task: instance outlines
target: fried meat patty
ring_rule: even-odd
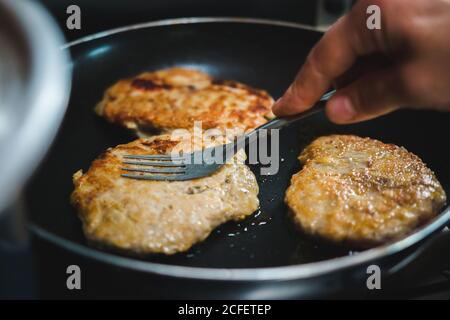
[[[202,129],[208,129],[213,128],[246,130],[255,128],[267,122],[273,115],[271,111],[273,100],[268,93],[234,81],[220,81],[212,79],[208,74],[199,71],[182,68],[171,68],[153,72],[145,72],[133,78],[119,81],[107,89],[101,102],[96,105],[95,112],[109,121],[140,132],[149,128],[162,132],[168,132],[174,129],[191,129],[196,121],[202,121]]]
[[[377,140],[349,135],[331,135],[316,139],[302,152],[299,158],[303,166],[302,170],[293,176],[286,194],[285,200],[292,212],[294,221],[304,232],[337,242],[364,248],[381,244],[406,235],[438,214],[446,201],[445,192],[431,170],[416,156],[405,149],[392,144],[385,144]]]
[[[128,154],[168,154],[174,147],[185,152],[190,152],[193,148],[189,139],[171,137],[167,134],[145,139],[141,139],[109,149],[94,162],[86,173],[79,171],[73,175],[74,190],[71,196],[71,202],[77,209],[83,224],[84,233],[89,239],[115,247],[141,253],[160,253],[171,254],[189,249],[192,245],[205,239],[214,228],[229,220],[240,220],[252,214],[259,207],[258,194],[258,186],[254,175],[244,163],[245,155],[243,151],[239,152],[231,162],[226,164],[211,176],[188,181],[158,181],[136,180],[121,177],[122,156]]]

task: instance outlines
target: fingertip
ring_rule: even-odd
[[[272,107],[272,111],[276,116],[280,116],[281,114],[280,109],[281,111],[282,107],[281,103],[282,97],[280,97],[280,98],[276,100]]]
[[[339,124],[343,124],[352,122],[357,117],[357,113],[351,101],[351,99],[344,95],[340,95],[334,97],[327,103],[326,112],[329,119],[333,122]]]
[[[275,102],[272,108],[272,112],[277,116],[287,116],[299,113],[307,109],[308,105],[304,103],[304,102],[298,95],[294,94],[291,86],[282,97]]]

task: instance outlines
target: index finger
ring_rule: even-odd
[[[301,112],[312,106],[332,85],[335,79],[351,68],[359,56],[366,55],[377,51],[379,41],[376,38],[379,31],[373,32],[369,31],[366,26],[366,8],[363,3],[366,1],[359,1],[350,12],[337,21],[313,48],[310,52],[303,66],[297,75],[294,81],[280,100],[273,106],[273,112],[278,115],[289,115]]]

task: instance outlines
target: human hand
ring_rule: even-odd
[[[335,23],[310,52],[306,61],[293,82],[281,99],[277,101],[273,107],[273,112],[279,116],[296,114],[308,109],[333,85],[338,88],[337,94],[327,103],[326,114],[335,123],[351,123],[369,119],[389,112],[403,106],[412,106],[450,111],[450,0],[359,0],[350,12]],[[381,9],[381,29],[368,30],[365,22],[369,16],[366,12],[368,5],[378,5]]]

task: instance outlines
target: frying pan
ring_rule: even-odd
[[[68,44],[66,48],[72,54],[73,84],[69,106],[61,129],[49,155],[27,188],[27,199],[43,295],[49,297],[74,296],[81,297],[212,298],[290,298],[342,296],[346,292],[366,292],[367,266],[377,263],[387,284],[400,276],[428,270],[426,266],[447,263],[448,259],[441,251],[450,246],[449,234],[441,231],[450,218],[448,206],[431,222],[400,241],[361,252],[316,241],[303,235],[293,227],[283,200],[291,175],[300,169],[297,157],[301,150],[317,136],[334,133],[346,133],[367,136],[403,146],[423,159],[436,174],[449,195],[450,179],[446,154],[448,115],[428,111],[404,110],[364,123],[342,126],[333,125],[320,113],[280,131],[280,170],[275,176],[261,176],[258,165],[251,166],[260,186],[260,210],[242,222],[229,222],[213,231],[207,239],[187,252],[169,256],[161,255],[134,256],[95,246],[87,242],[82,233],[81,224],[69,201],[72,186],[71,175],[79,169],[86,170],[92,161],[108,147],[134,140],[130,132],[108,123],[94,114],[93,107],[101,98],[105,89],[119,79],[137,74],[145,70],[153,70],[175,66],[198,68],[218,78],[237,80],[267,90],[275,97],[280,96],[303,62],[309,50],[322,35],[319,31],[298,24],[256,19],[230,18],[187,18],[146,23],[99,33]],[[83,291],[69,291],[65,289],[66,266],[77,263],[83,271]]]

